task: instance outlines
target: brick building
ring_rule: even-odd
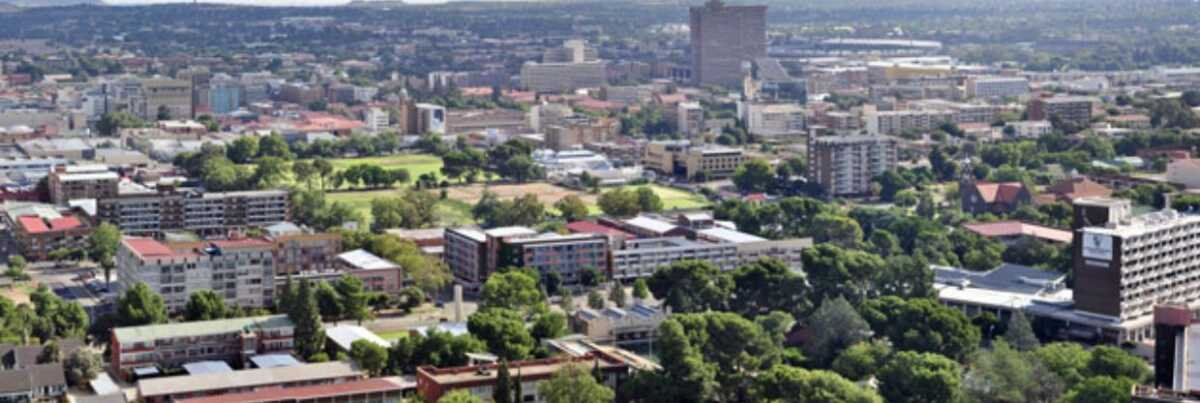
[[[252,355],[281,352],[290,353],[293,347],[293,323],[284,315],[267,316],[114,328],[110,340],[110,366],[112,373],[127,379],[131,377],[134,369],[152,367],[163,369],[176,368],[191,362],[214,360],[226,361],[242,367]]]

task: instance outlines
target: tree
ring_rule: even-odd
[[[1143,360],[1119,348],[1110,346],[1098,346],[1092,350],[1086,369],[1087,376],[1105,376],[1115,378],[1126,378],[1135,382],[1141,382],[1147,380],[1151,374],[1151,370]]]
[[[631,217],[635,216],[641,212],[641,205],[637,192],[624,188],[617,188],[604,193],[598,198],[597,203],[601,210],[607,215],[617,217]]]
[[[52,339],[44,344],[42,350],[36,358],[36,362],[39,364],[44,364],[58,362],[63,359],[62,352],[57,341]]]
[[[878,376],[880,392],[887,402],[902,403],[951,402],[958,401],[960,394],[960,367],[956,362],[939,354],[908,351],[901,351],[892,356],[888,363],[881,368]]]
[[[1030,351],[1038,348],[1040,344],[1035,334],[1029,321],[1020,310],[1016,310],[1011,316],[1006,331],[1003,336],[1004,340],[1013,348],[1020,351]]]
[[[711,310],[723,310],[726,306],[733,288],[732,280],[720,274],[718,269],[707,261],[685,260],[675,262],[668,266],[658,268],[647,283],[654,296],[675,312],[684,313]]]
[[[978,330],[962,312],[941,304],[937,300],[921,298],[905,300],[898,297],[888,296],[866,302],[862,308],[863,317],[877,334],[888,337],[894,344],[898,350],[908,350],[937,353],[960,360],[970,355],[979,344],[981,337]]]
[[[875,294],[874,284],[877,278],[883,271],[886,263],[879,256],[856,250],[847,250],[831,244],[819,244],[802,251],[801,255],[807,278],[813,292],[811,301],[822,301],[826,299],[841,297],[858,302]]]
[[[311,189],[312,185],[312,180],[316,172],[313,164],[307,161],[296,161],[292,163],[291,170],[293,175],[299,182],[304,183],[306,187]]]
[[[295,351],[302,357],[307,358],[323,351],[325,339],[322,324],[315,294],[309,281],[301,281],[294,301],[289,308],[288,316],[295,326],[293,332]]]
[[[109,280],[111,271],[115,266],[114,258],[121,239],[121,234],[118,227],[108,222],[103,222],[96,227],[89,239],[89,254],[92,258],[100,263],[105,272],[105,279],[106,285]]]
[[[842,402],[849,403],[882,403],[880,396],[872,390],[858,385],[834,372],[822,370],[809,370],[783,365],[777,365],[754,379],[753,397],[757,400],[774,402],[807,403]]]
[[[883,340],[877,339],[857,343],[844,350],[832,363],[831,369],[837,373],[853,381],[866,380],[884,366],[893,352],[890,344]]]
[[[98,354],[88,349],[80,348],[68,354],[63,363],[64,374],[69,385],[78,387],[87,383],[93,380],[103,371],[101,358]]]
[[[560,299],[559,306],[565,313],[570,314],[575,310],[575,304],[573,296],[569,290],[563,287],[560,291]]]
[[[486,352],[487,348],[485,344],[471,335],[465,335],[455,336],[447,332],[433,330],[424,335],[416,334],[396,340],[388,352],[388,363],[386,369],[387,374],[410,374],[415,373],[417,367],[427,365],[438,367],[446,367],[466,365],[469,360],[467,353]]]
[[[292,159],[293,155],[285,139],[279,133],[271,133],[270,135],[259,138],[259,143],[257,157],[277,157],[286,160]]]
[[[690,314],[675,314],[666,321],[676,321],[681,324],[692,345],[701,353],[704,361],[713,363],[717,367],[716,380],[723,386],[720,390],[723,401],[732,401],[748,392],[753,374],[765,370],[778,363],[781,358],[781,349],[772,336],[763,330],[759,325],[733,313],[725,312],[706,312]]]
[[[612,402],[616,394],[609,388],[595,379],[589,372],[588,368],[580,364],[571,364],[563,367],[556,372],[551,379],[543,382],[538,386],[538,394],[544,397],[546,403],[605,403]]]
[[[717,369],[714,364],[706,362],[700,351],[687,336],[683,325],[677,321],[668,319],[660,325],[658,338],[656,345],[663,368],[662,372],[639,372],[622,387],[622,401],[655,402],[701,402],[714,400],[721,385],[717,383],[716,376]]]
[[[1060,380],[1037,360],[1029,360],[1026,355],[1012,348],[1005,341],[997,341],[991,350],[981,352],[975,356],[972,365],[964,377],[964,388],[967,394],[977,401],[984,402],[1054,402],[1062,394],[1063,386]]]
[[[513,403],[512,385],[512,381],[510,377],[507,360],[501,360],[498,367],[496,380],[493,388],[492,403]]]
[[[168,318],[166,308],[162,297],[149,288],[145,283],[138,282],[128,289],[118,298],[116,310],[118,321],[121,326],[139,326],[144,325],[166,323]]]
[[[590,290],[587,295],[587,303],[589,308],[598,310],[606,308],[606,300],[600,292],[596,290]]]
[[[587,217],[589,213],[587,205],[577,195],[569,195],[562,198],[555,203],[553,207],[558,211],[565,221],[572,222],[580,220]]]
[[[833,299],[827,299],[808,318],[806,327],[812,331],[809,342],[805,346],[805,354],[815,362],[823,366],[827,364],[844,349],[868,339],[872,334],[871,328],[868,324],[849,303],[846,299],[840,297]]]
[[[228,159],[238,164],[246,164],[251,162],[258,156],[260,142],[259,138],[254,136],[244,136],[236,139],[226,148],[226,155]]]
[[[535,310],[539,310],[545,306],[545,298],[538,286],[538,280],[535,274],[528,270],[510,269],[508,271],[491,275],[484,284],[482,288],[480,302],[481,308],[504,308],[527,314]]]
[[[643,186],[636,189],[639,210],[642,212],[660,212],[663,208],[663,203],[658,195],[656,194],[652,188]]]
[[[633,297],[638,300],[647,300],[650,296],[650,292],[645,278],[639,278],[634,282],[633,289]]]
[[[525,326],[522,315],[516,311],[505,308],[486,308],[468,317],[468,329],[471,334],[477,337],[487,345],[489,350],[501,358],[511,360],[519,360],[527,358],[534,347],[535,342],[529,331]]]
[[[769,163],[762,159],[758,158],[754,158],[747,161],[737,168],[732,178],[733,182],[742,193],[760,193],[769,191],[775,182],[775,176]]]
[[[614,303],[619,308],[624,308],[628,303],[628,298],[624,288],[620,283],[621,282],[614,281],[610,288],[608,299]]]
[[[228,315],[226,306],[223,298],[215,292],[211,290],[200,290],[190,295],[185,307],[184,311],[185,320],[190,321],[200,321],[220,319],[224,318]]]
[[[373,377],[381,375],[388,361],[388,350],[372,341],[364,339],[353,341],[349,356]]]
[[[343,316],[345,312],[343,308],[343,300],[337,290],[328,282],[322,281],[318,281],[315,285],[314,293],[320,315],[323,319],[334,321],[340,320]]]
[[[436,403],[485,403],[484,400],[472,394],[469,390],[459,389],[442,396]]]
[[[808,283],[802,275],[798,274],[781,261],[774,259],[763,259],[741,267],[728,274],[733,284],[733,290],[729,305],[730,309],[744,316],[753,317],[773,311],[783,311],[795,315],[808,312],[812,307],[812,303],[809,299],[810,291]]]
[[[567,335],[567,319],[565,315],[555,312],[545,312],[538,315],[535,319],[530,331],[534,339],[539,341],[547,339],[553,339]]]
[[[144,127],[148,124],[142,120],[126,112],[113,112],[104,114],[96,124],[97,130],[102,136],[111,137],[117,136],[122,128],[133,128]]]
[[[14,281],[22,281],[29,280],[30,277],[24,270],[27,265],[26,259],[22,256],[13,254],[7,257],[8,268],[5,273],[5,276],[9,277]]]
[[[342,314],[345,318],[354,320],[360,324],[365,320],[371,319],[371,312],[368,306],[367,301],[369,294],[364,288],[362,280],[357,277],[346,274],[341,277],[334,285],[341,302]]]
[[[1084,380],[1069,391],[1060,401],[1067,403],[1124,403],[1130,401],[1130,392],[1135,382],[1127,378],[1114,378],[1106,376],[1098,376]]]
[[[816,243],[828,243],[849,249],[853,249],[857,248],[861,245],[863,237],[863,232],[857,221],[849,217],[831,214],[820,214],[814,218],[812,231],[813,241]]]

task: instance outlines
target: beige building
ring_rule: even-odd
[[[118,187],[121,177],[115,172],[109,171],[106,165],[88,165],[86,166],[56,166],[53,172],[48,175],[48,186],[52,203],[59,205],[66,205],[68,201],[78,199],[95,199],[116,197],[118,193]]]
[[[582,88],[600,88],[607,85],[607,72],[606,63],[602,61],[592,61],[590,62],[568,63],[546,63],[526,62],[521,69],[521,80],[522,86],[530,90],[542,93],[561,93],[573,91]]]
[[[171,119],[189,119],[194,117],[192,86],[190,80],[154,79],[143,80],[143,88],[146,106],[144,120],[157,120],[160,109],[165,109]]]
[[[574,148],[590,143],[606,142],[616,138],[620,128],[619,120],[611,118],[605,118],[595,119],[584,118],[580,119],[570,119],[545,127],[545,147],[558,151]]]
[[[122,241],[116,255],[117,276],[121,289],[128,289],[139,283],[144,283],[161,296],[169,312],[181,312],[191,294],[201,290],[211,290],[222,296],[227,306],[242,308],[270,308],[274,306],[274,266],[273,261],[274,243],[263,239],[245,239],[204,242],[176,242],[164,243],[148,238],[125,237]]]
[[[796,104],[766,104],[748,103],[743,105],[744,119],[747,123],[747,128],[749,133],[765,138],[774,138],[803,135],[805,131],[806,110],[803,106]]]
[[[642,161],[645,168],[655,171],[663,175],[684,177],[690,180],[698,178],[706,180],[729,178],[747,159],[742,149],[708,144],[692,145],[687,140],[682,141],[657,141],[648,143],[644,152]]]
[[[684,137],[693,138],[703,134],[705,127],[705,119],[704,110],[699,102],[680,102],[677,106],[677,120],[678,130]]]

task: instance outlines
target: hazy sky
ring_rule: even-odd
[[[318,6],[341,5],[350,2],[350,0],[199,0],[203,3],[224,3],[269,6]],[[109,4],[120,5],[170,3],[191,3],[193,0],[102,0]],[[444,3],[448,0],[406,0],[406,2],[411,4]],[[449,0],[452,1],[473,1],[471,0]]]

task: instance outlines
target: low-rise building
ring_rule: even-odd
[[[121,177],[115,172],[109,171],[107,166],[99,165],[86,165],[82,166],[57,166],[48,176],[47,182],[52,204],[65,205],[71,200],[82,199],[96,199],[116,197],[118,193],[118,187]]]
[[[955,114],[952,110],[940,109],[931,109],[927,110],[912,110],[884,111],[870,110],[864,113],[863,118],[865,122],[865,127],[868,133],[874,135],[898,135],[908,131],[914,131],[922,133],[932,131],[947,123],[955,123]]]
[[[532,402],[545,401],[539,394],[537,387],[567,365],[581,365],[602,374],[602,383],[613,389],[630,374],[630,367],[623,358],[602,350],[597,350],[580,357],[557,357],[535,360],[517,361],[508,363],[508,369],[511,374],[520,374],[522,396],[518,401]],[[424,401],[435,402],[448,393],[458,390],[467,390],[472,394],[483,399],[490,399],[496,382],[498,363],[446,368],[438,368],[426,366],[417,368],[417,393]]]
[[[399,377],[383,377],[337,383],[287,387],[288,388],[262,388],[261,390],[202,397],[176,399],[175,403],[225,403],[229,402],[250,403],[345,402],[398,402],[415,390],[415,382]]]
[[[1033,120],[1029,121],[1021,121],[1007,122],[1003,131],[1005,137],[1021,139],[1035,139],[1052,133],[1054,129],[1052,124],[1048,121],[1042,120]]]
[[[1033,200],[1030,192],[1022,182],[977,182],[969,180],[960,183],[960,204],[963,212],[974,214],[990,213],[995,214],[1006,214],[1011,213],[1021,206],[1031,204]]]
[[[1054,118],[1083,127],[1089,125],[1092,118],[1094,105],[1099,103],[1098,99],[1090,97],[1068,96],[1046,98],[1036,98],[1030,101],[1027,108],[1029,120],[1041,120],[1050,121]]]
[[[43,209],[35,209],[21,208],[9,210],[8,214],[23,214],[21,215],[8,217],[12,224],[9,228],[22,256],[31,261],[40,261],[49,259],[52,253],[59,250],[81,250],[87,247],[93,228],[90,222],[80,209],[61,213],[48,207]]]
[[[644,152],[642,161],[646,168],[667,176],[681,176],[688,179],[709,180],[721,179],[730,177],[747,159],[742,149],[709,144],[699,145],[691,145],[687,140],[683,141],[655,141],[647,144]]]
[[[367,378],[366,373],[345,362],[333,361],[295,366],[244,370],[231,372],[154,378],[139,381],[137,387],[139,400],[148,403],[162,403],[179,401],[184,399],[206,397],[219,397],[225,395],[304,387],[315,385],[329,385],[360,381]]]
[[[768,139],[777,139],[783,137],[797,137],[805,134],[806,126],[806,110],[802,105],[794,104],[775,104],[745,103],[741,105],[743,112],[743,118],[747,123],[748,133]]]
[[[998,98],[1021,97],[1029,94],[1029,80],[1024,77],[977,76],[972,76],[967,79],[966,84],[966,92],[969,97],[984,98]]]
[[[964,224],[963,228],[986,238],[995,239],[1010,245],[1018,243],[1025,239],[1032,239],[1044,242],[1064,245],[1072,243],[1073,234],[1069,231],[1017,221],[1003,221],[980,223]]]
[[[599,310],[588,308],[582,308],[574,312],[573,321],[575,330],[596,343],[621,346],[651,344],[657,336],[657,331],[662,322],[666,320],[668,315],[663,309],[641,303],[636,303],[628,308],[609,307]]]
[[[363,283],[366,290],[373,292],[379,292],[396,295],[406,286],[406,279],[403,268],[399,265],[370,253],[362,249],[352,251],[343,253],[336,256],[336,266],[339,273],[346,274],[359,278]]]
[[[134,370],[146,368],[163,369],[177,368],[189,362],[217,360],[248,366],[250,356],[272,353],[290,353],[293,347],[293,323],[284,315],[266,316],[113,328],[110,340],[110,366],[112,373],[128,379],[134,374]]]
[[[679,133],[688,138],[692,138],[700,135],[704,133],[704,127],[705,115],[704,110],[699,102],[680,102],[677,106],[677,125]]]

